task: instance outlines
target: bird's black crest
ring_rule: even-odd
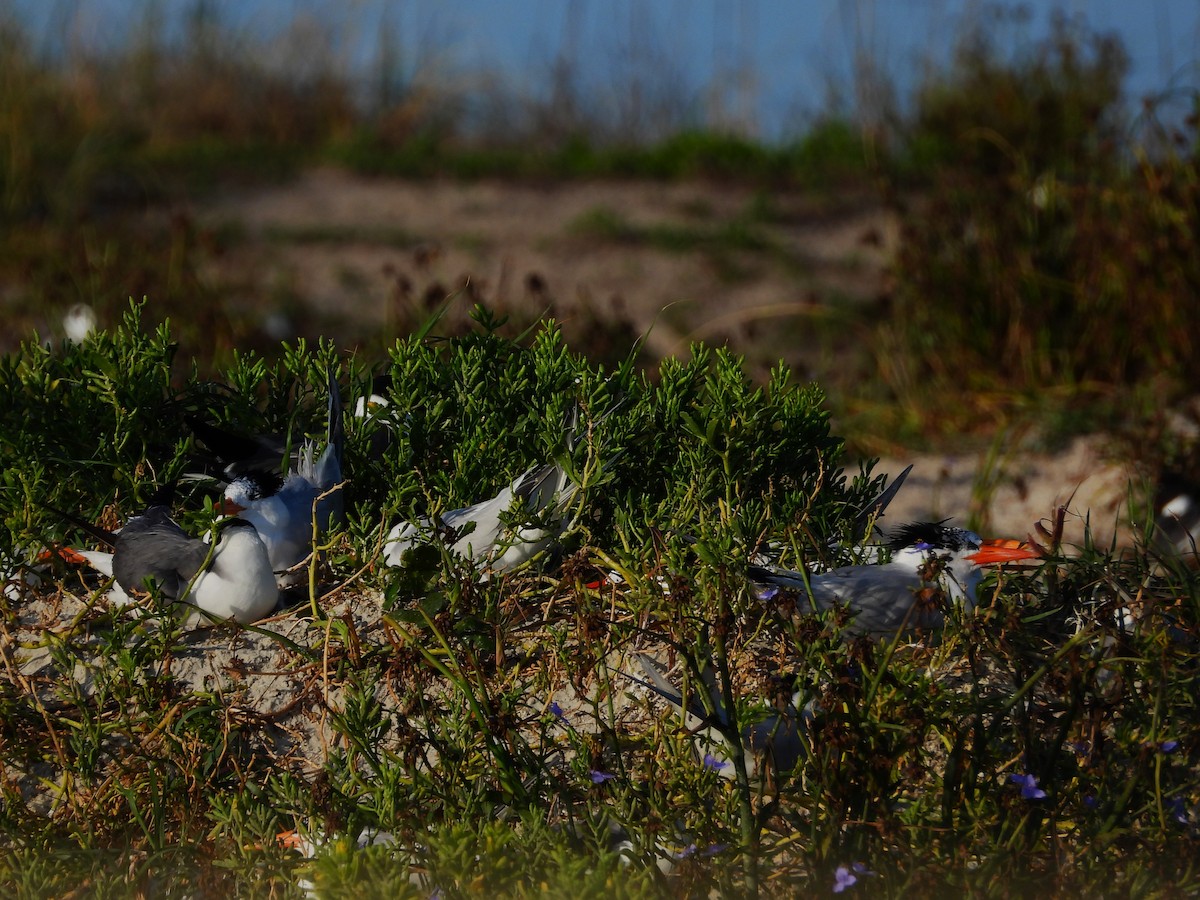
[[[921,522],[904,525],[892,533],[888,546],[894,551],[923,544],[938,550],[958,551],[968,547],[970,543],[969,534],[961,529],[945,525],[946,519],[938,522]]]
[[[285,480],[280,472],[273,470],[254,470],[239,476],[238,480],[248,486],[249,495],[251,500],[257,500],[272,496],[279,492]]]

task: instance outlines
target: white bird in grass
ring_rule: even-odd
[[[22,547],[15,547],[9,552],[0,551],[0,581],[3,585],[2,595],[9,600],[15,602],[23,600],[33,591],[41,587],[47,563],[51,554],[47,552],[39,555],[36,562],[29,562],[27,550]]]
[[[127,605],[137,593],[146,591],[149,583],[166,599],[194,606],[207,615],[196,613],[189,617],[189,624],[230,619],[247,625],[272,613],[278,601],[278,591],[265,547],[253,525],[237,520],[222,521],[216,547],[186,534],[170,517],[168,506],[155,505],[139,516],[132,517],[118,533],[112,533],[70,517],[93,536],[113,547],[113,552],[62,550],[61,555],[70,562],[86,563],[117,582],[108,597],[118,605]]]
[[[407,849],[400,845],[396,836],[390,832],[368,827],[362,829],[352,844],[348,835],[327,837],[320,828],[307,833],[291,830],[279,833],[275,838],[281,846],[297,851],[307,859],[312,859],[332,845],[333,852],[344,854],[376,848],[392,848],[399,851]],[[319,873],[313,870],[297,881],[297,887],[309,898],[316,900],[323,896]],[[428,890],[428,879],[423,873],[415,871],[409,875],[409,883],[415,887]]]
[[[666,669],[648,654],[638,653],[634,655],[650,682],[637,681],[665,699],[672,708],[683,715],[686,728],[695,736],[697,750],[706,765],[722,777],[731,780],[736,778],[735,768],[730,757],[728,737],[731,726],[714,674],[708,666],[702,669],[699,681],[692,680],[690,695],[686,704],[681,691],[670,679]],[[741,729],[741,736],[748,778],[756,778],[764,761],[778,774],[785,774],[794,769],[804,754],[804,730],[813,715],[809,709],[798,710],[799,694],[795,694],[784,712],[775,711]]]
[[[1200,504],[1197,500],[1197,490],[1195,485],[1178,473],[1168,472],[1163,475],[1155,497],[1156,514],[1153,538],[1156,547],[1166,554],[1179,557],[1195,564],[1199,555],[1197,539],[1200,535]]]
[[[807,603],[813,612],[844,604],[854,615],[846,630],[851,634],[892,635],[901,629],[939,629],[945,619],[939,603],[935,602],[940,588],[948,599],[970,610],[976,605],[976,590],[983,577],[983,566],[1038,558],[1038,552],[1027,545],[1011,541],[984,541],[973,532],[939,523],[919,523],[900,528],[890,541],[891,559],[885,563],[844,566],[818,575],[756,566],[750,567],[750,580],[759,587],[762,599],[771,600],[779,588],[795,593],[799,605]]]
[[[331,371],[329,378],[328,431],[326,446],[320,457],[316,457],[316,445],[311,441],[305,441],[289,474],[282,478],[278,469],[250,468],[235,477],[226,487],[220,508],[223,513],[236,516],[254,525],[267,549],[272,568],[279,574],[281,585],[288,585],[302,576],[289,572],[312,553],[314,503],[319,536],[343,518],[345,500],[339,487],[343,479],[344,427],[342,407],[336,381]]]
[[[520,565],[551,545],[561,532],[563,516],[579,488],[561,466],[554,463],[529,469],[491,499],[440,515],[436,531],[444,534],[449,551],[459,557],[470,559],[492,573],[506,572]],[[403,523],[393,527],[386,540],[383,553],[384,562],[390,566],[402,566],[404,553],[434,529],[427,519],[418,524]],[[522,508],[527,514],[522,522],[517,519]]]
[[[95,311],[90,305],[81,302],[72,305],[62,319],[62,324],[67,340],[74,343],[83,343],[86,339],[97,328],[97,317]]]

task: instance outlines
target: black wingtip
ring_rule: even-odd
[[[340,367],[336,365],[330,365],[327,370],[328,408],[328,422],[327,439],[328,445],[334,447],[337,460],[342,463],[344,459],[345,434],[344,409],[341,397],[338,376]]]
[[[111,548],[115,548],[118,535],[106,530],[71,513],[48,504],[44,504],[44,508],[79,528],[95,539],[107,545]]]
[[[866,539],[871,523],[882,516],[899,491],[913,468],[913,464],[909,464],[899,475],[894,478],[889,485],[856,516],[852,530],[852,538],[857,542]]]

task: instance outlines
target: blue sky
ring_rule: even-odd
[[[222,23],[251,34],[270,35],[300,16],[334,33],[341,57],[352,64],[370,59],[377,48],[377,24],[385,18],[391,23],[407,69],[457,78],[468,84],[504,83],[531,94],[543,89],[556,58],[568,59],[583,84],[602,90],[640,78],[647,90],[675,90],[694,97],[708,113],[769,137],[785,134],[834,95],[854,100],[854,59],[870,58],[903,97],[916,83],[924,60],[944,60],[961,28],[996,5],[969,0],[525,0],[207,0]],[[1167,88],[1200,86],[1200,4],[1192,0],[1077,0],[1068,3],[1044,0],[1025,4],[1031,15],[1026,26],[998,28],[1000,41],[1045,36],[1054,12],[1083,17],[1093,29],[1119,34],[1132,60],[1127,87],[1133,98]],[[168,29],[178,28],[193,0],[13,0],[13,6],[51,46],[65,35],[77,43],[125,41],[149,10],[156,10]]]

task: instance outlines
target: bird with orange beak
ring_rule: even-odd
[[[818,575],[752,565],[749,574],[762,600],[771,601],[781,589],[791,592],[797,599],[797,607],[814,613],[841,605],[847,607],[853,616],[846,630],[852,634],[887,636],[900,630],[941,628],[945,617],[940,603],[923,602],[940,591],[949,600],[970,611],[976,604],[976,589],[984,576],[985,567],[1039,558],[1038,551],[1026,544],[1014,541],[985,541],[975,533],[938,522],[907,525],[898,530],[889,541],[890,559],[884,563],[844,566]]]

